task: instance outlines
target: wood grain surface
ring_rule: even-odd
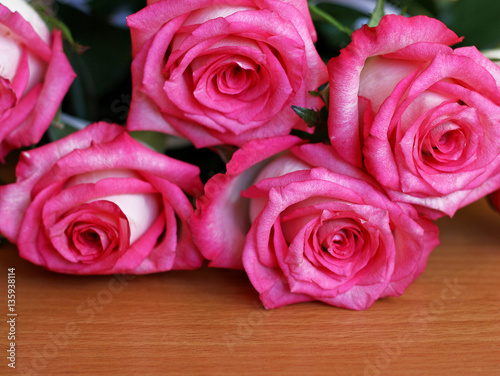
[[[379,300],[367,311],[357,312],[331,307],[321,303],[303,303],[269,311],[263,309],[254,290],[243,272],[205,268],[195,271],[180,271],[134,277],[98,276],[84,277],[52,273],[19,258],[16,247],[4,241],[0,246],[0,313],[3,317],[0,332],[1,350],[0,375],[15,375],[324,375],[500,375],[500,217],[482,200],[458,212],[454,218],[439,220],[441,245],[431,254],[426,271],[401,297]],[[16,371],[8,368],[9,333],[7,295],[7,270],[14,266],[16,275]],[[8,182],[13,171],[3,168],[0,173],[2,182]]]

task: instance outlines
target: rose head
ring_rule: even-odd
[[[130,130],[153,130],[185,137],[199,147],[221,144],[240,145],[251,139],[288,134],[293,127],[307,131],[305,123],[294,114],[291,105],[306,107],[320,107],[320,101],[307,93],[327,81],[326,67],[315,50],[313,42],[316,36],[305,0],[284,1],[280,0],[204,0],[168,1],[148,1],[148,6],[127,19],[131,32],[134,61],[132,65],[133,93],[127,125]]]
[[[75,274],[104,274],[119,273],[142,274],[177,269],[191,269],[200,267],[203,259],[192,243],[185,220],[192,214],[193,208],[186,194],[197,195],[201,193],[202,188],[197,167],[176,160],[150,150],[133,139],[119,125],[96,123],[59,141],[22,153],[17,169],[17,183],[0,187],[0,217],[9,219],[0,221],[0,231],[12,242],[17,244],[21,257],[54,271]]]
[[[376,28],[364,27],[352,34],[352,43],[341,52],[340,56],[331,60],[328,66],[330,77],[330,103],[329,134],[333,147],[346,160],[359,166],[364,165],[368,171],[384,188],[393,200],[414,204],[420,211],[434,218],[444,215],[453,215],[456,210],[498,188],[500,184],[499,166],[500,162],[500,68],[488,60],[473,47],[452,49],[448,46],[462,41],[440,21],[422,16],[407,18],[400,16],[385,16]]]
[[[393,203],[370,179],[357,169],[340,161],[326,145],[303,145],[292,150],[293,156],[285,156],[277,159],[262,170],[256,184],[245,192],[245,196],[251,199],[250,213],[253,223],[247,237],[243,253],[244,268],[266,308],[274,308],[297,302],[317,300],[339,307],[359,310],[368,308],[378,298],[400,295],[415,278],[423,271],[429,254],[438,243],[438,229],[430,220],[420,217],[410,205]],[[282,165],[286,165],[285,174],[280,176],[276,174]],[[314,166],[309,169],[303,169],[306,165]]]
[[[52,121],[62,100],[75,76],[62,49],[61,33],[55,30],[51,35],[47,27],[38,14],[23,0],[7,0],[0,4],[0,76],[0,161],[4,158],[7,153],[13,149],[37,143]]]
[[[438,229],[430,220],[420,217],[411,205],[393,203],[369,176],[336,156],[330,147],[323,145],[297,145],[297,139],[289,137],[252,141],[235,153],[228,167],[228,173],[216,175],[206,184],[205,193],[198,201],[199,206],[189,222],[195,239],[205,257],[211,260],[211,266],[238,267],[237,260],[242,257],[244,268],[267,309],[303,301],[319,300],[335,306],[356,309],[367,309],[377,298],[400,295],[423,270],[430,252],[438,243]],[[272,151],[280,153],[269,159]],[[242,198],[239,192],[246,188]],[[210,222],[214,227],[205,227]]]

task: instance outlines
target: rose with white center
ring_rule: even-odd
[[[10,221],[0,221],[0,232],[18,246],[21,257],[54,271],[75,274],[104,274],[119,273],[142,274],[178,269],[192,269],[201,266],[203,258],[192,242],[191,235],[186,223],[193,210],[190,197],[200,195],[202,188],[197,167],[154,152],[133,139],[120,126],[104,123],[96,123],[63,139],[23,153],[17,168],[17,182],[0,188],[0,216]]]
[[[5,0],[0,5],[0,161],[13,149],[34,144],[38,142],[53,120],[60,105],[75,75],[62,49],[61,33],[55,29],[51,34],[46,25],[37,13],[24,0]]]

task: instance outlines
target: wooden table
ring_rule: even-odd
[[[5,242],[0,247],[0,311],[3,316],[0,337],[2,352],[0,374],[43,375],[85,374],[90,375],[420,375],[500,375],[500,216],[491,210],[484,200],[461,210],[453,219],[443,219],[438,222],[441,232],[441,245],[433,252],[423,275],[409,287],[402,297],[379,300],[367,311],[357,312],[331,307],[321,303],[304,303],[269,311],[262,309],[257,295],[243,272],[203,268],[197,271],[178,271],[146,276],[121,278],[110,276],[71,276],[52,273],[19,258],[15,247]],[[16,290],[16,307],[15,344],[17,373],[8,368],[5,353],[9,354],[7,303],[7,270],[10,266],[15,268]]]

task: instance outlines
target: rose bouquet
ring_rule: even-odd
[[[429,255],[440,241],[435,220],[489,194],[492,205],[499,208],[500,176],[500,67],[473,46],[452,47],[464,40],[442,22],[426,15],[398,15],[394,5],[380,1],[352,2],[349,12],[360,15],[347,27],[343,21],[343,1],[269,0],[207,0],[128,2],[126,24],[119,19],[116,7],[107,3],[46,3],[36,8],[52,25],[51,32],[34,9],[22,0],[1,1],[0,44],[4,52],[0,57],[0,158],[20,147],[15,183],[0,186],[0,233],[18,246],[20,256],[52,271],[75,274],[148,273],[200,268],[206,259],[209,267],[244,269],[267,309],[313,300],[348,309],[366,309],[380,298],[400,295],[424,270]],[[92,44],[77,40],[55,16],[68,20],[77,15],[89,19],[94,14],[107,29],[104,48],[125,32],[130,43],[113,54],[113,64],[105,64]],[[94,87],[87,79],[89,65],[99,71]],[[121,89],[128,83],[130,95],[109,91],[115,85]],[[125,58],[126,70],[113,66],[120,56]],[[98,111],[111,98],[110,112]]]

